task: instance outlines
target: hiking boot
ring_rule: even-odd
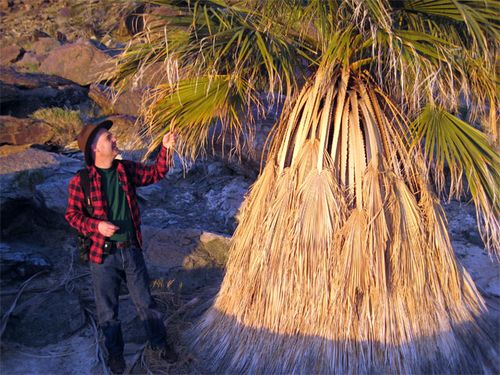
[[[115,374],[121,374],[125,371],[126,365],[123,355],[112,355],[114,356],[109,356],[108,361],[108,366],[112,373]]]

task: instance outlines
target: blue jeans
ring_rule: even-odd
[[[149,287],[149,279],[142,252],[139,248],[132,246],[124,249],[116,249],[112,254],[105,256],[102,265],[90,261],[90,266],[94,290],[98,322],[104,335],[105,345],[110,355],[122,355],[124,346],[121,325],[118,315],[119,294],[121,282],[125,281],[140,318],[144,324],[147,336],[153,349],[165,346],[166,332],[161,317],[161,313],[157,310],[155,302],[151,295]]]

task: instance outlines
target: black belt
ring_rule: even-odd
[[[123,249],[134,246],[138,246],[136,241],[129,240],[121,242],[118,242],[109,240],[105,240],[104,245],[104,254],[111,254],[118,249]]]

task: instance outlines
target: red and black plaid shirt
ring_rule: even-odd
[[[92,262],[102,263],[105,237],[98,232],[98,225],[100,221],[108,221],[107,214],[107,201],[101,190],[101,177],[94,166],[86,166],[89,172],[90,196],[93,212],[92,217],[86,216],[84,212],[84,194],[81,186],[79,173],[71,179],[69,186],[68,205],[65,216],[70,225],[81,233],[91,238],[92,242],[89,258]],[[162,147],[154,164],[148,165],[127,160],[120,160],[117,164],[118,179],[125,193],[138,243],[142,245],[140,210],[137,202],[136,187],[148,185],[156,182],[165,177],[170,164],[171,154],[166,148]]]

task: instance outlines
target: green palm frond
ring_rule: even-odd
[[[244,113],[244,102],[249,99],[247,95],[255,90],[246,81],[234,81],[230,76],[224,75],[210,76],[200,77],[193,79],[184,79],[172,85],[168,84],[158,86],[150,98],[151,102],[144,114],[146,122],[149,126],[144,130],[155,138],[148,151],[153,151],[165,133],[171,130],[176,132],[181,136],[182,142],[179,152],[194,159],[200,150],[204,150],[209,138],[209,130],[216,123],[220,123],[222,134],[230,132],[234,142],[233,147],[238,148],[241,136],[244,129],[251,134],[252,129],[247,126],[253,121],[252,113]],[[250,100],[255,103],[259,102],[257,97],[251,95]]]
[[[499,30],[498,17],[500,13],[500,1],[492,0],[415,0],[413,1],[405,1],[403,6],[406,11],[411,12],[415,12],[421,15],[441,17],[464,25],[470,38],[467,43],[475,46],[484,51],[488,50],[490,36],[497,39]]]
[[[175,118],[176,127],[187,132],[189,127],[202,125],[200,129],[189,129],[189,136],[183,139],[191,145],[185,148],[190,157],[203,150],[208,132],[207,125],[223,119],[230,124],[226,129],[233,129],[237,131],[233,138],[238,138],[240,126],[238,116],[244,113],[264,115],[263,98],[269,104],[290,96],[300,77],[300,66],[299,59],[304,46],[297,35],[286,31],[288,26],[282,23],[279,17],[273,18],[267,13],[259,13],[248,4],[240,2],[232,4],[214,0],[182,1],[164,0],[150,2],[170,11],[153,17],[152,14],[143,34],[136,38],[119,58],[116,68],[107,79],[119,90],[127,88],[135,78],[142,76],[144,71],[156,65],[162,84],[146,94],[142,108],[142,115],[155,138],[154,144],[158,144],[162,133],[170,127],[169,122]],[[217,81],[217,96],[206,101],[198,97],[194,101],[172,99],[176,96],[181,97],[189,91],[204,92],[207,86]],[[195,114],[187,114],[188,110],[198,112],[203,121],[190,121]],[[223,91],[219,77],[225,77],[226,84],[232,88]],[[193,89],[191,82],[195,81],[197,89]],[[214,115],[210,120],[206,117],[209,113]],[[275,0],[276,5],[286,3]],[[204,105],[197,107],[197,100]],[[222,117],[214,114],[225,113]],[[234,146],[239,150],[239,143]],[[163,126],[163,132],[158,131]]]
[[[472,109],[478,117],[485,115],[489,108],[496,108],[497,97],[494,88],[496,84],[495,71],[496,61],[495,52],[498,48],[499,32],[498,24],[493,16],[500,10],[499,2],[495,0],[467,1],[450,0],[436,1],[392,1],[388,4],[381,2],[380,6],[386,10],[373,11],[371,2],[366,2],[350,1],[365,9],[363,22],[354,23],[356,30],[368,40],[373,38],[371,55],[379,55],[371,63],[371,71],[377,81],[392,98],[406,106],[410,113],[417,113],[420,108],[427,103],[436,102],[448,110],[455,112],[460,104],[460,95],[468,99]],[[378,16],[379,12],[389,12],[390,28],[385,21],[381,23]],[[490,130],[495,140],[497,136],[492,112],[490,112]],[[470,75],[470,67],[474,67],[474,74]]]
[[[426,106],[412,125],[416,144],[423,142],[424,154],[429,162],[434,167],[429,169],[433,172],[438,190],[442,192],[445,188],[445,167],[449,168],[451,181],[449,191],[449,197],[460,197],[464,191],[464,176],[476,207],[478,220],[480,224],[480,231],[487,246],[492,252],[500,253],[500,227],[498,221],[500,213],[500,157],[490,145],[485,135],[481,132],[457,117],[438,107]]]

